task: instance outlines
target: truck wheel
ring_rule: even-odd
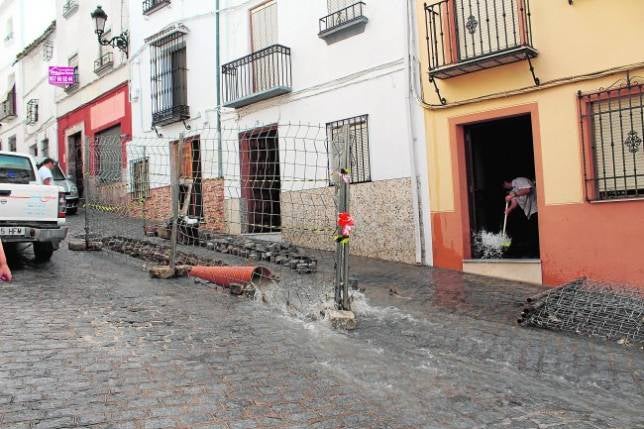
[[[35,242],[33,246],[35,257],[35,262],[39,263],[43,263],[49,261],[54,251],[52,244],[48,242]]]

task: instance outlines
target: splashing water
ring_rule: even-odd
[[[473,235],[473,248],[477,256],[482,259],[498,259],[503,257],[504,251],[509,241],[509,237],[501,233],[494,233],[483,230],[474,234]]]

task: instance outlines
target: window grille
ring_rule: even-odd
[[[585,129],[585,135],[590,138],[590,162],[586,162],[586,173],[592,184],[591,199],[603,200],[644,197],[644,85],[629,85],[625,87],[582,96],[581,99],[587,103],[585,109],[582,108],[582,123]]]
[[[8,138],[8,148],[10,152],[16,152],[17,150],[17,143],[16,136],[12,136]]]
[[[142,159],[131,161],[131,182],[133,198],[140,199],[149,197],[150,190],[149,171],[149,160],[147,157]]]
[[[368,114],[333,122],[327,124],[327,137],[330,142],[339,140],[341,138],[342,126],[349,125],[351,172],[351,183],[358,183],[367,182],[371,181],[371,175],[369,145],[368,120]],[[331,149],[331,166],[337,165],[337,150],[334,150],[333,145],[329,145]]]
[[[187,75],[185,34],[181,32],[174,32],[151,44],[152,101],[153,125],[162,125],[189,119],[189,109],[187,99]]]
[[[26,123],[28,125],[37,123],[39,118],[39,108],[37,99],[32,99],[27,102],[27,106]]]
[[[53,50],[54,48],[53,41],[49,39],[44,42],[42,49],[42,56],[44,61],[46,62],[50,61],[53,57]]]
[[[43,139],[41,143],[41,152],[42,156],[47,157],[49,156],[49,140],[47,139]]]

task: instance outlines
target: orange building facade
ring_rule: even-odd
[[[417,1],[417,10],[427,145],[434,266],[555,286],[580,277],[644,288],[644,166],[644,58],[640,42],[644,37],[644,28],[638,23],[644,14],[644,3],[637,0],[624,0],[616,4],[599,0],[551,1],[508,0],[503,2],[486,0]],[[525,177],[533,181],[538,209],[538,243],[531,243],[510,256],[485,257],[475,241],[483,230],[497,234],[502,229],[505,191],[501,185],[506,177]],[[525,222],[518,210],[511,214],[509,234],[518,238]]]

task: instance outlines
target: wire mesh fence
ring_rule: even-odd
[[[336,271],[339,246],[346,250],[340,257],[348,257],[348,235],[352,227],[338,227],[338,199],[351,180],[340,163],[350,146],[348,132],[328,142],[325,125],[269,125],[250,130],[228,129],[201,129],[174,136],[136,136],[126,141],[122,135],[101,135],[87,141],[83,157],[85,176],[85,239],[102,242],[104,250],[141,259],[150,264],[185,265],[205,267],[237,267],[239,272],[261,273],[262,297],[286,305],[289,309],[311,316],[319,315],[321,309],[333,306],[338,286],[346,290],[348,271],[344,270],[339,278]],[[229,278],[217,282],[226,286],[243,281],[229,269],[221,271]],[[243,268],[261,266],[260,271],[248,271]],[[342,307],[342,300],[335,299],[336,306]]]
[[[620,341],[622,343],[635,343],[644,344],[644,293],[637,289],[619,287],[581,279],[562,287],[550,290],[540,295],[528,299],[521,317],[518,321],[523,326],[531,326],[562,331]]]

